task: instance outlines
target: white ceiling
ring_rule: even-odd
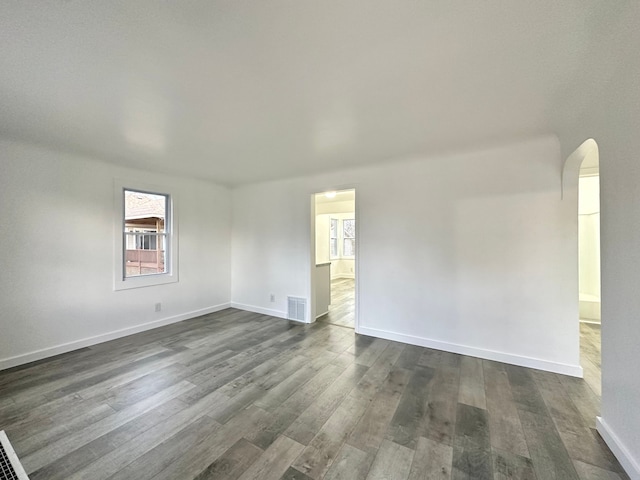
[[[556,102],[582,72],[595,17],[582,0],[497,1],[405,0],[242,1],[61,0],[49,2],[3,1],[0,23],[0,135],[131,166],[212,179],[229,185],[318,172],[388,160],[399,156],[494,144],[550,131]]]
[[[329,198],[323,193],[316,194],[316,204],[331,204],[341,202],[349,202],[355,205],[355,190],[343,190],[335,192],[335,197]]]

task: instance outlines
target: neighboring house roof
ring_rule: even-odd
[[[149,194],[129,191],[125,191],[125,219],[129,220],[147,218],[165,218],[165,211],[166,197],[159,195]]]

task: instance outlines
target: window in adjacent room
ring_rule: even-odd
[[[331,218],[330,223],[330,258],[334,258],[338,257],[338,219]]]
[[[355,219],[344,219],[343,222],[343,256],[347,257],[351,257],[355,255]]]

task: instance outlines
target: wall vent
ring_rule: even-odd
[[[19,460],[4,431],[0,431],[0,480],[29,480]]]
[[[306,309],[307,303],[306,298],[296,297],[288,296],[288,308],[287,317],[289,320],[293,320],[302,322],[306,322]]]

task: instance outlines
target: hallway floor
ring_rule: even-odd
[[[595,324],[580,322],[580,339],[581,365],[583,368],[585,381],[599,398],[601,395],[601,325]]]
[[[601,328],[600,324],[580,322],[580,349],[581,355],[580,362],[584,372],[584,381],[599,398],[601,394]],[[355,279],[338,278],[331,281],[331,303],[328,314],[322,317],[318,321],[342,327],[354,328],[355,314]]]
[[[331,281],[331,303],[328,314],[318,319],[319,321],[343,327],[354,328],[355,324],[355,280],[347,278],[338,278]]]

